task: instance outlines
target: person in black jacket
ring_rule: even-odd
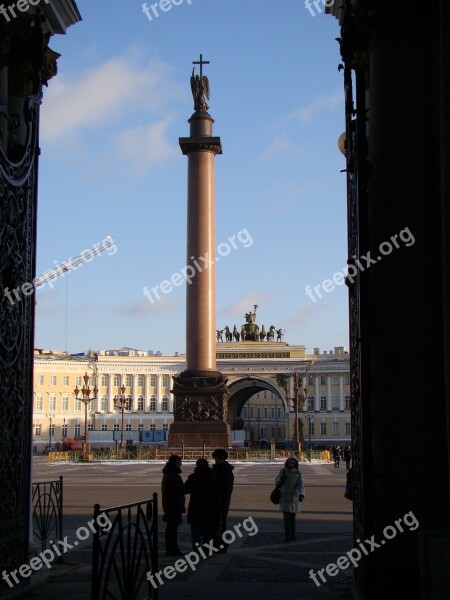
[[[221,504],[221,534],[223,534],[227,529],[226,521],[230,505],[231,496],[233,491],[234,479],[233,471],[234,467],[227,462],[228,454],[225,449],[215,449],[212,455],[215,461],[215,465],[213,467],[213,473],[219,489],[220,500]],[[222,552],[226,552],[227,544],[223,542],[224,547]]]
[[[202,545],[203,543],[218,539],[220,534],[220,499],[218,486],[208,462],[205,458],[199,458],[196,463],[196,467],[193,474],[189,475],[184,485],[184,492],[190,495],[190,499],[187,512],[187,521],[190,525],[191,529],[191,536],[193,551],[197,550],[196,543]]]
[[[185,505],[185,498],[183,488],[183,481],[180,475],[182,460],[180,456],[175,455],[171,455],[163,469],[162,490],[162,497],[163,519],[166,523],[165,539],[166,551],[166,556],[182,556],[177,544],[177,531],[179,526],[182,522],[182,514],[186,512]]]

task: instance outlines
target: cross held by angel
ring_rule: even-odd
[[[200,75],[195,75],[195,65],[193,68],[191,78],[190,80],[192,93],[194,101],[194,110],[198,112],[203,112],[207,111],[209,107],[206,101],[210,99],[210,86],[208,77],[203,75],[202,68],[204,64],[209,64],[209,61],[203,61],[202,55],[200,55],[200,61],[193,62],[194,65],[199,63],[200,67]]]

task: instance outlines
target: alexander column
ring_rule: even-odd
[[[200,55],[200,60],[192,63],[200,66],[200,75],[195,75],[195,65],[191,77],[191,87],[194,100],[194,112],[190,119],[190,137],[179,140],[182,153],[188,157],[187,232],[187,268],[192,275],[186,285],[186,370],[174,378],[174,419],[169,432],[169,447],[191,446],[226,447],[231,446],[231,431],[227,421],[227,402],[229,394],[225,379],[216,368],[216,295],[215,268],[215,215],[214,160],[216,155],[222,153],[220,138],[212,135],[213,120],[207,111],[210,93],[209,80],[203,73],[203,66],[210,63]]]

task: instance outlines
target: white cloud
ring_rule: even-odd
[[[253,306],[256,304],[260,306],[270,305],[273,301],[272,295],[264,292],[248,295],[240,299],[218,311],[218,316],[222,317],[231,316],[236,317],[241,316],[242,322],[245,319],[244,314],[250,311],[253,312]],[[258,322],[258,309],[256,309],[257,313],[257,317],[256,321]]]
[[[139,303],[123,305],[118,307],[114,310],[114,314],[131,317],[140,317],[159,313],[174,310],[179,306],[179,302],[175,300],[166,298],[162,298],[153,304],[146,300]]]
[[[136,61],[125,57],[118,57],[110,60],[69,79],[67,76],[60,75],[51,82],[42,106],[41,135],[44,140],[53,140],[84,128],[95,128],[119,119],[141,109],[148,111],[156,111],[158,114],[173,100],[183,97],[183,91],[180,86],[169,79],[168,66],[157,59],[142,68]]]
[[[268,162],[273,159],[279,156],[284,156],[288,155],[297,154],[301,148],[295,144],[286,136],[280,136],[275,138],[266,150],[262,155],[260,159],[261,162]]]
[[[129,128],[116,135],[114,139],[119,157],[128,160],[134,164],[138,171],[145,173],[150,164],[161,163],[172,157],[177,155],[175,147],[168,142],[166,138],[167,131],[172,121],[172,118],[166,118],[146,126]]]
[[[342,90],[338,90],[331,95],[325,96],[321,95],[316,98],[308,105],[297,109],[283,119],[281,123],[283,124],[294,121],[300,122],[302,124],[306,124],[312,122],[316,117],[324,112],[335,109],[336,107],[343,106],[344,102],[344,95]]]

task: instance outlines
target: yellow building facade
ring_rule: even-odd
[[[123,394],[130,402],[130,409],[123,412],[124,439],[143,440],[141,432],[151,431],[166,432],[173,420],[173,376],[185,369],[185,356],[155,356],[132,348],[116,351],[100,351],[81,356],[69,355],[55,351],[36,350],[34,364],[34,392],[33,447],[35,454],[50,446],[56,447],[63,439],[84,436],[86,426],[89,441],[95,446],[114,447],[122,434],[122,414],[115,406],[115,398]],[[337,443],[350,443],[350,391],[349,356],[341,346],[321,353],[317,347],[309,356],[304,346],[291,346],[282,342],[226,342],[217,344],[217,367],[227,377],[230,391],[228,419],[237,445],[271,441],[285,443],[294,440],[296,408],[302,447],[328,447]],[[97,387],[96,398],[89,403],[87,412],[80,393],[76,399],[74,390],[83,388],[85,372],[88,376],[92,398]],[[164,432],[158,439],[164,439]]]

